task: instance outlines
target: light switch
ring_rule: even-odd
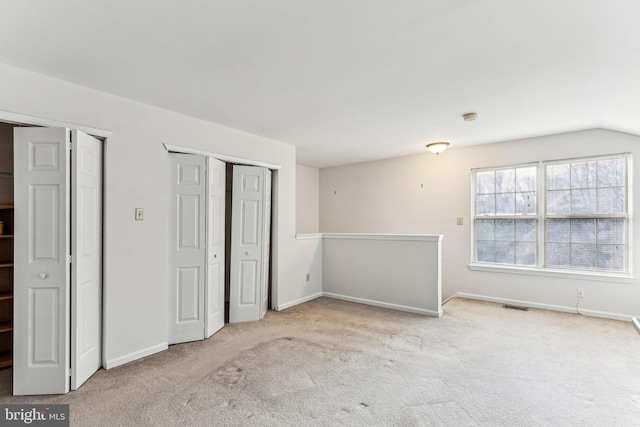
[[[143,208],[136,208],[135,211],[135,220],[138,221],[143,221],[144,217],[144,212]]]
[[[463,226],[463,217],[457,217],[457,225],[461,226],[462,224]]]

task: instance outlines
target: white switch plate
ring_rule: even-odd
[[[144,212],[143,208],[136,208],[135,211],[135,220],[138,221],[143,221],[144,217]]]

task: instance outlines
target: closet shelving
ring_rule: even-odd
[[[14,208],[13,204],[7,203],[0,203],[0,220],[2,223],[2,233],[0,233],[0,368],[6,367],[12,365],[13,323],[13,259],[14,237],[13,233],[14,215]]]

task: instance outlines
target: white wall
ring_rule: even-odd
[[[441,317],[441,244],[442,236],[430,235],[351,234],[323,234],[323,295],[334,298],[436,317]]]
[[[304,282],[300,285],[307,296],[293,303],[298,303],[322,296],[323,284],[323,243],[321,235],[316,234],[319,230],[319,169],[301,165],[296,165],[296,233],[298,233],[298,240],[299,248],[304,249],[300,254],[300,258],[292,273],[297,279],[303,278]]]
[[[274,192],[274,205],[280,217],[274,219],[274,257],[277,293],[276,305],[281,308],[315,294],[299,271],[301,263],[310,262],[316,258],[314,249],[295,240],[295,150],[292,146],[83,87],[0,64],[0,111],[9,112],[66,123],[110,130],[114,133],[105,143],[105,328],[105,354],[107,365],[111,367],[164,349],[167,342],[167,293],[168,229],[169,157],[161,143],[168,143],[283,166],[277,173],[278,182]],[[145,221],[134,221],[134,210],[137,206],[145,208]]]
[[[296,165],[296,232],[299,234],[318,233],[319,229],[319,169],[301,165]]]
[[[631,283],[621,283],[602,279],[588,280],[581,277],[567,278],[469,270],[471,246],[470,225],[470,209],[471,195],[470,172],[472,168],[509,165],[541,160],[560,159],[612,153],[631,152],[637,162],[640,158],[640,137],[606,130],[590,130],[578,132],[464,148],[452,147],[438,156],[428,153],[379,161],[322,169],[320,173],[320,230],[324,233],[398,233],[443,234],[443,299],[459,293],[497,301],[520,302],[524,305],[543,307],[567,311],[575,311],[577,286],[585,289],[586,297],[580,303],[583,312],[594,315],[622,318],[640,314],[640,287],[636,279]],[[640,173],[633,176],[633,212],[640,213]],[[635,277],[640,271],[640,257],[636,248],[632,263]],[[640,246],[640,227],[635,226],[632,237],[636,247]],[[464,225],[456,226],[456,217],[463,217]]]

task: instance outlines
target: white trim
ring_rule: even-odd
[[[565,278],[594,281],[633,284],[637,284],[637,279],[631,276],[625,275],[617,275],[609,273],[580,271],[574,270],[564,270],[506,265],[471,263],[467,265],[470,271],[481,271],[501,273],[520,274],[538,276]]]
[[[443,313],[442,310],[436,311],[419,308],[383,302],[337,294],[333,293],[323,292],[321,296],[325,297],[347,301],[357,303],[401,311],[432,317],[441,317]]]
[[[106,138],[110,137],[113,133],[112,131],[70,123],[24,115],[12,112],[0,111],[0,121],[13,123],[14,124],[27,124],[37,126],[64,128],[71,128],[80,130],[91,135]]]
[[[107,360],[105,364],[105,369],[111,369],[124,364],[143,358],[168,349],[168,342],[163,342],[163,343],[134,352],[128,354],[117,358],[112,360]]]
[[[210,156],[222,161],[226,162],[242,164],[246,165],[264,167],[273,170],[277,170],[281,169],[281,165],[278,165],[261,162],[232,156],[224,155],[207,151],[181,146],[164,143],[163,145],[168,152],[172,152],[188,154],[192,154]]]
[[[282,304],[278,305],[278,307],[273,311],[281,311],[294,306],[313,300],[323,296],[324,295],[320,292],[315,294],[292,301]]]
[[[443,240],[443,235],[411,234],[386,234],[364,233],[322,233],[322,239],[342,239],[365,240],[381,240],[404,241],[426,241],[439,242]]]
[[[322,233],[310,233],[308,234],[296,234],[296,240],[311,240],[320,239],[324,238]]]
[[[517,300],[464,293],[457,293],[456,296],[462,298],[498,303],[502,304],[533,308],[547,310],[563,312],[575,314],[580,314],[588,316],[612,319],[616,320],[629,321],[633,318],[633,316],[623,314],[591,310],[580,308],[580,312],[578,313],[575,306],[563,306]]]

